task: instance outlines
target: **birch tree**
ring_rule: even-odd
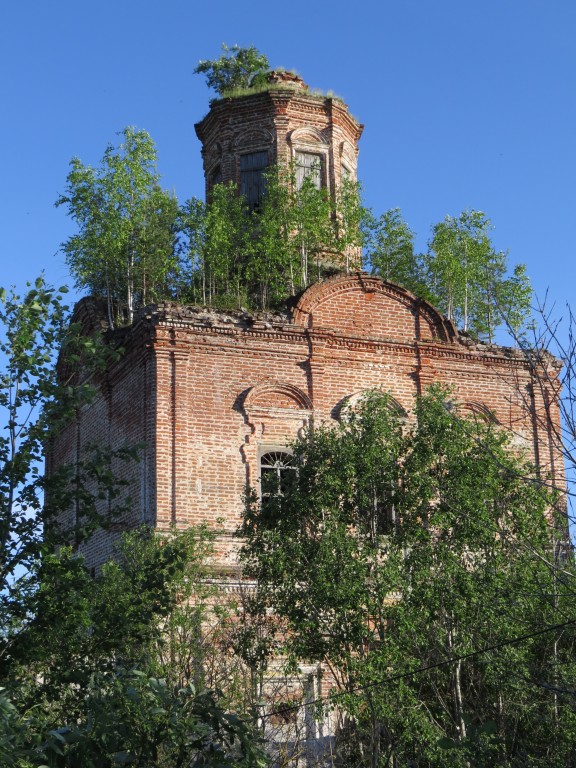
[[[72,160],[65,193],[58,198],[56,206],[64,205],[80,230],[62,245],[67,263],[78,287],[106,299],[109,326],[132,322],[135,309],[147,302],[169,295],[168,275],[176,268],[175,244],[177,232],[178,203],[170,194],[161,189],[156,168],[156,149],[150,136],[144,131],[129,127],[121,133],[123,140],[118,147],[108,146],[98,167],[85,166],[77,157]]]
[[[440,306],[450,320],[454,321],[465,331],[469,330],[481,269],[491,256],[491,245],[488,235],[489,221],[482,212],[472,211],[465,211],[457,217],[448,216],[434,227],[427,264],[432,285],[439,298]]]
[[[387,210],[377,218],[372,216],[367,228],[367,259],[373,273],[385,279],[396,283],[412,291],[422,297],[425,290],[423,283],[422,269],[417,255],[414,250],[414,233],[403,219],[399,208]]]
[[[502,326],[507,314],[519,328],[528,319],[531,296],[530,285],[523,265],[517,265],[512,276],[508,276],[507,254],[494,250],[490,237],[491,223],[482,211],[466,210],[457,217],[447,216],[444,220],[434,226],[428,252],[424,257],[425,279],[431,300],[452,320],[463,330],[492,342],[497,328]]]

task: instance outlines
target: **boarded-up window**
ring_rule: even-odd
[[[301,189],[305,178],[309,178],[316,189],[320,189],[322,185],[322,155],[305,152],[296,152],[296,185],[297,189]]]
[[[268,153],[264,151],[240,155],[240,187],[241,193],[245,199],[250,210],[258,210],[265,191],[265,179],[264,172],[268,164]]]

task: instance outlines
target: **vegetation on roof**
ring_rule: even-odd
[[[304,94],[320,98],[332,98],[340,101],[344,101],[332,91],[325,92],[318,89],[311,90],[301,80],[296,71],[278,67],[271,69],[268,58],[254,46],[246,48],[237,45],[231,46],[222,43],[223,54],[219,58],[212,60],[200,60],[193,73],[205,75],[208,87],[212,88],[218,95],[210,101],[211,105],[222,99],[236,98],[274,90],[300,91]],[[280,82],[272,76],[276,74],[284,73],[295,76],[294,83],[288,79]]]
[[[236,89],[244,89],[258,86],[265,83],[265,76],[270,68],[269,61],[266,55],[258,51],[255,46],[244,48],[237,45],[229,46],[223,43],[222,47],[223,53],[218,59],[210,60],[201,60],[195,69],[194,74],[205,74],[208,87],[212,88],[221,97],[227,96],[230,92]]]

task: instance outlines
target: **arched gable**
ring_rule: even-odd
[[[284,383],[270,381],[254,386],[248,393],[244,402],[244,409],[248,413],[257,409],[312,411],[312,403],[306,394],[297,387],[288,383]]]
[[[376,390],[369,389],[367,390],[361,390],[345,397],[337,406],[335,410],[335,416],[340,420],[345,419],[350,414],[356,411],[361,404]],[[387,403],[389,411],[399,420],[404,420],[408,418],[408,414],[404,407],[399,402],[397,399],[387,393]]]
[[[402,287],[365,273],[356,273],[350,275],[338,276],[312,286],[303,293],[293,312],[293,323],[309,328],[330,328],[339,335],[399,341],[432,340],[450,342],[458,337],[453,323],[449,321],[429,303],[418,298]]]

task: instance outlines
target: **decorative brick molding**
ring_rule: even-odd
[[[334,410],[335,414],[339,420],[346,419],[347,416],[360,406],[369,393],[374,391],[373,389],[356,392],[346,397],[338,404]],[[408,412],[396,399],[387,392],[388,400],[387,404],[391,412],[399,419],[406,419],[408,416]]]
[[[283,411],[294,409],[312,411],[313,406],[307,395],[300,389],[291,384],[271,381],[267,381],[252,388],[245,399],[244,410],[249,414],[253,413],[258,410],[277,411]]]
[[[426,339],[432,339],[444,342],[457,342],[459,337],[454,325],[431,305],[399,286],[363,272],[359,272],[344,277],[338,276],[314,285],[303,294],[292,313],[294,322],[307,328],[339,326],[342,330],[343,322],[350,335],[366,336],[373,338],[405,339],[410,341]]]

